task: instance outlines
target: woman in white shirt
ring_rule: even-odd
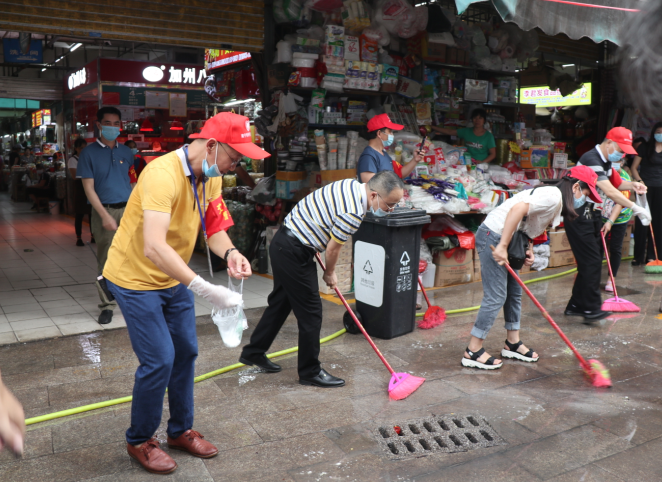
[[[68,161],[67,166],[71,176],[74,181],[74,196],[75,218],[75,230],[77,239],[76,246],[83,246],[85,245],[81,238],[82,234],[82,222],[85,215],[88,215],[88,220],[91,230],[91,208],[88,203],[82,183],[82,180],[77,178],[77,169],[78,159],[81,152],[87,145],[86,139],[78,138],[74,143],[74,152]],[[94,242],[94,237],[92,236],[91,242]]]
[[[541,235],[548,225],[557,226],[561,221],[561,215],[566,219],[576,219],[575,208],[584,204],[587,196],[597,202],[602,202],[595,188],[597,173],[584,165],[572,169],[570,177],[565,177],[555,186],[541,187],[516,194],[492,211],[480,226],[476,234],[476,246],[480,259],[484,296],[471,335],[471,339],[462,360],[462,366],[492,370],[500,368],[503,363],[486,353],[483,344],[499,312],[503,306],[507,337],[501,356],[528,362],[536,362],[540,356],[521,342],[519,338],[522,289],[504,266],[508,259],[508,246],[515,231],[519,230],[532,239]],[[525,265],[529,266],[535,261],[530,242]]]

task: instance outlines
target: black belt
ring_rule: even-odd
[[[316,249],[311,246],[304,244],[296,235],[292,230],[287,227],[283,225],[280,229],[285,235],[294,239],[300,243],[302,244],[302,246],[316,253]]]
[[[102,204],[104,208],[118,209],[125,208],[127,204],[128,203],[124,202],[122,203],[106,204]]]

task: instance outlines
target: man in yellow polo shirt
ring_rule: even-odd
[[[195,320],[194,293],[207,299],[218,309],[234,306],[241,302],[241,297],[220,286],[209,284],[188,267],[200,226],[208,236],[209,249],[227,261],[229,276],[244,278],[251,275],[250,264],[233,245],[225,230],[232,222],[226,212],[217,213],[225,207],[221,198],[221,175],[235,167],[243,155],[256,159],[268,157],[267,153],[251,142],[249,120],[245,117],[229,113],[221,113],[208,120],[200,133],[192,135],[193,143],[150,162],[143,171],[129,200],[120,226],[114,237],[103,274],[110,292],[118,302],[126,321],[132,345],[140,363],[135,376],[130,428],[126,432],[128,454],[151,473],[165,474],[174,471],[178,464],[161,449],[154,435],[161,421],[163,401],[167,387],[170,412],[167,431],[169,448],[187,451],[195,456],[206,458],[215,456],[219,451],[192,428],[194,409],[193,392],[194,366],[198,351]],[[209,225],[210,216],[216,220],[214,229]]]

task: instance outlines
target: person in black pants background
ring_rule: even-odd
[[[632,262],[632,266],[638,266],[646,263],[645,262],[646,242],[648,227],[644,227],[638,217],[635,216],[633,233],[634,251],[634,258]],[[635,177],[633,170],[633,165],[634,159],[638,156],[627,156],[629,157],[626,168],[628,171],[632,180],[640,179],[639,171],[640,167],[636,169],[637,173]],[[633,142],[633,148],[638,151],[640,146],[646,142],[645,137],[638,137]]]
[[[85,215],[87,215],[91,234],[91,206],[88,202],[81,179],[77,179],[76,175],[78,163],[78,159],[81,151],[86,147],[87,143],[84,138],[78,138],[74,143],[74,153],[69,159],[67,164],[71,177],[74,182],[74,197],[75,219],[75,232],[77,239],[76,246],[83,246],[85,245],[81,238],[82,234],[82,223]],[[94,243],[94,237],[92,234],[90,242]]]
[[[592,201],[587,199],[583,205],[577,204],[576,211],[579,215],[574,221],[564,220],[567,236],[576,259],[578,273],[573,286],[573,291],[564,314],[568,316],[580,316],[589,321],[597,321],[611,314],[601,310],[602,303],[600,288],[602,265],[602,254],[600,234],[602,227],[601,214]],[[641,194],[646,193],[646,186],[637,182],[623,181],[612,166],[620,163],[626,153],[635,154],[636,152],[632,147],[632,132],[625,128],[617,127],[610,130],[603,142],[583,155],[577,162],[577,166],[585,166],[597,175],[597,184],[603,198],[607,197],[624,208],[630,208],[637,216],[648,216],[644,209],[627,199],[619,190],[634,190]],[[576,174],[577,179],[584,180]]]
[[[647,195],[647,200],[651,213],[652,219],[651,224],[657,243],[658,254],[662,253],[662,122],[658,122],[653,126],[649,140],[644,144],[640,145],[632,165],[632,172],[634,179],[645,184],[648,188]],[[655,252],[649,231],[651,228],[642,226],[638,238],[635,233],[635,261],[639,264],[644,264],[655,259]],[[646,243],[640,240],[648,238],[647,248],[644,252]],[[647,236],[642,235],[642,230]]]

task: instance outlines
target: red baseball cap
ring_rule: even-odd
[[[587,183],[591,192],[588,197],[593,201],[597,203],[602,203],[603,201],[596,189],[597,174],[594,170],[587,166],[576,166],[570,169],[570,177],[574,178]]]
[[[200,133],[190,135],[189,138],[194,139],[214,139],[220,142],[228,145],[243,155],[253,159],[264,159],[272,155],[260,148],[251,141],[250,122],[248,118],[240,115],[228,112],[222,112],[207,120],[204,125]]]
[[[636,155],[637,151],[632,147],[633,136],[631,131],[629,129],[622,127],[616,127],[607,132],[606,138],[613,141],[617,143],[620,148],[627,154]]]
[[[380,129],[389,128],[393,130],[401,130],[405,127],[402,125],[396,124],[391,121],[387,113],[376,115],[368,121],[367,126],[369,132],[375,131]]]

